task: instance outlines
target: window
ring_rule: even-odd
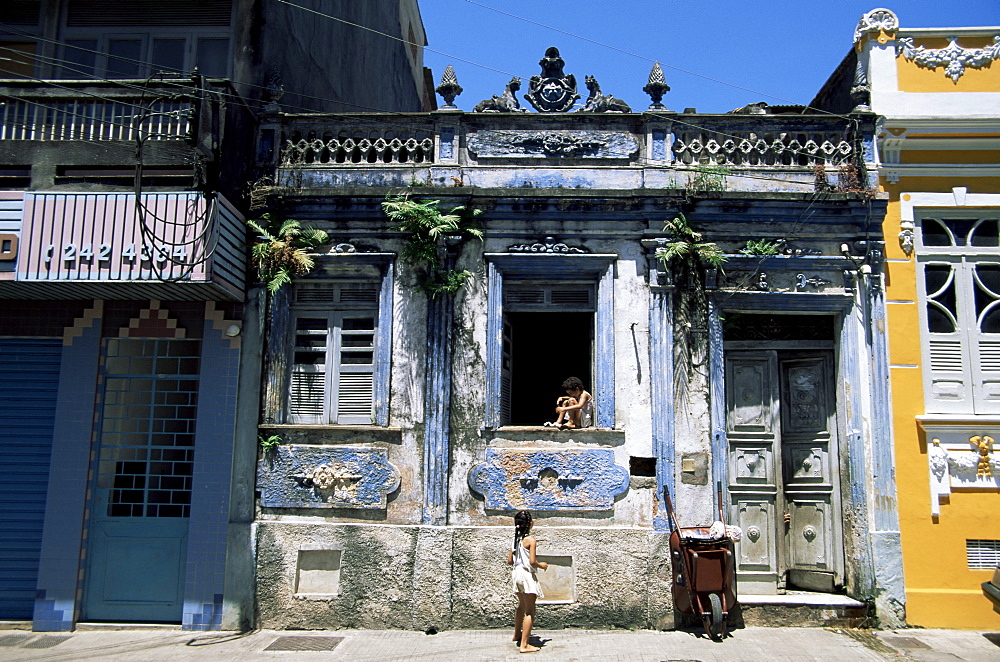
[[[376,422],[375,403],[377,384],[387,382],[386,365],[380,368],[379,347],[381,341],[379,323],[380,286],[378,281],[339,281],[327,283],[302,283],[295,286],[292,305],[291,326],[292,357],[289,369],[288,404],[288,422],[311,424],[357,424],[370,425]]]
[[[941,213],[936,210],[917,213],[915,219],[919,234],[918,255],[918,286],[924,335],[925,397],[927,413],[1000,414],[1000,212],[983,210]]]
[[[494,428],[506,425],[540,426],[546,421],[554,419],[555,399],[563,394],[560,384],[569,376],[578,376],[595,399],[595,426],[602,428],[614,428],[613,274],[616,255],[568,254],[489,254],[489,307],[487,325],[486,427]]]
[[[1000,565],[1000,540],[978,539],[966,539],[967,559],[967,564],[969,569],[973,569],[992,570]]]
[[[596,290],[594,282],[562,282],[551,284],[529,282],[505,283],[503,309],[504,339],[502,371],[501,412],[502,424],[536,426],[553,419],[556,398],[564,394],[560,384],[569,376],[579,376],[587,389],[592,388],[593,345]]]
[[[156,73],[187,76],[196,66],[203,75],[210,77],[226,77],[230,74],[229,39],[214,33],[183,32],[115,34],[102,34],[95,30],[74,30],[74,36],[66,39],[62,56],[64,63],[60,71],[60,77],[70,79],[86,79],[91,77],[122,78],[143,78]]]

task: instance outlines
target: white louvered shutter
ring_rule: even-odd
[[[376,317],[371,313],[341,313],[337,333],[337,366],[335,399],[336,403],[336,423],[372,425],[373,407],[375,355]]]
[[[969,340],[975,414],[1000,414],[1000,263],[980,261],[966,265],[970,301]]]
[[[328,369],[332,338],[330,332],[332,319],[330,314],[297,314],[294,319],[294,342],[292,363],[290,373],[289,406],[289,420],[293,423],[309,423],[316,424],[328,422],[326,414],[328,410],[329,376]]]

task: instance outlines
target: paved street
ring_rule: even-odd
[[[844,660],[855,661],[910,660],[914,662],[995,662],[1000,659],[1000,632],[913,629],[882,632],[810,628],[740,628],[722,643],[712,642],[696,631],[591,631],[571,630],[539,631],[535,643],[542,646],[540,653],[520,656],[510,640],[511,632],[495,630],[452,631],[431,635],[409,631],[274,631],[197,633],[165,628],[142,629],[82,631],[70,633],[34,633],[23,631],[0,631],[0,660],[103,660],[157,661],[162,660],[205,660],[232,661],[269,660],[378,662],[440,660],[466,662],[527,659],[565,662],[604,661],[638,662],[683,661],[799,662]]]

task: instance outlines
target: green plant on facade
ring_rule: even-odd
[[[739,251],[742,255],[764,257],[769,256],[780,255],[781,243],[764,239],[749,239],[746,243],[745,247]]]
[[[482,211],[459,206],[454,208],[447,214],[438,209],[439,200],[425,201],[415,200],[404,194],[391,196],[381,203],[384,211],[393,224],[392,228],[405,234],[407,242],[402,254],[404,258],[423,267],[427,274],[420,279],[420,287],[433,298],[441,294],[451,295],[457,293],[473,275],[470,271],[451,268],[442,263],[442,246],[446,238],[451,237],[483,239],[483,232],[475,220]]]
[[[723,191],[727,190],[726,176],[731,173],[731,169],[717,165],[703,165],[696,167],[694,176],[688,176],[687,189],[688,193],[698,193],[719,191]]]
[[[712,242],[703,242],[701,234],[693,230],[683,214],[679,213],[674,219],[665,221],[664,229],[668,234],[668,242],[663,246],[657,249],[655,256],[667,270],[673,261],[688,262],[693,261],[710,268],[720,268],[728,259],[719,246]]]
[[[258,443],[265,453],[269,453],[275,451],[282,442],[282,436],[275,434],[264,437],[264,435],[258,435]]]
[[[728,259],[719,246],[712,242],[705,242],[701,233],[695,231],[681,212],[676,217],[664,222],[664,230],[667,234],[667,242],[657,249],[654,256],[673,277],[675,352],[675,364],[679,369],[674,375],[676,393],[687,394],[692,380],[706,378],[700,374],[706,364],[707,348],[707,334],[692,333],[693,329],[707,329],[708,300],[705,287],[704,269],[719,269]]]
[[[303,226],[299,221],[290,219],[283,220],[272,218],[270,214],[263,214],[260,219],[247,221],[248,225],[259,234],[259,240],[251,247],[251,262],[257,269],[260,280],[266,283],[269,291],[273,293],[290,283],[294,275],[304,275],[310,272],[314,265],[314,259],[309,255],[309,251],[328,241],[329,237],[325,231]]]

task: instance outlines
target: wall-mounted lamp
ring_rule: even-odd
[[[241,331],[241,327],[237,324],[231,324],[226,328],[225,332],[225,336],[230,337],[235,337],[240,335]]]

